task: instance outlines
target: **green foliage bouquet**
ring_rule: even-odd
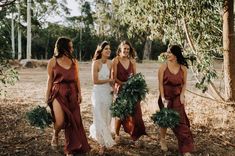
[[[159,111],[161,112],[157,112],[151,116],[151,118],[154,122],[154,123],[159,125],[160,127],[165,128],[173,128],[179,124],[180,118],[179,113],[171,109],[165,108],[163,108]]]
[[[118,117],[122,120],[126,118],[127,116],[132,115],[135,113],[135,106],[137,102],[142,100],[145,99],[146,95],[148,92],[148,90],[146,82],[144,79],[144,77],[141,73],[137,73],[129,78],[127,82],[123,85],[121,90],[118,94],[116,99],[115,100],[112,104],[110,109],[113,117]]]
[[[39,106],[37,106],[31,110],[27,112],[26,113],[26,118],[32,127],[33,126],[38,127],[42,129],[43,129],[50,126],[51,123],[52,125],[52,117],[50,113],[46,110],[46,107],[42,107],[38,105]]]

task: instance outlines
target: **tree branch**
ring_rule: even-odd
[[[0,7],[4,7],[12,4],[17,0],[7,0],[0,2]]]
[[[196,53],[196,49],[193,43],[189,33],[185,19],[186,18],[181,19],[183,20],[184,32],[185,30],[187,40],[190,46],[194,53],[195,55]],[[217,96],[214,98],[221,100],[219,101],[224,101],[224,99],[221,95],[217,90],[215,86],[212,82],[209,82],[209,87],[212,92],[214,96]],[[198,81],[197,77],[198,76],[194,74],[194,75]]]

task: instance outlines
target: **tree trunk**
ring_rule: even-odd
[[[145,44],[144,49],[143,59],[149,60],[151,56],[150,53],[151,55],[152,44],[152,40],[147,37]]]
[[[234,59],[235,57],[235,53],[234,26],[233,16],[234,0],[224,0],[224,4],[223,21],[223,40],[224,60],[224,73],[225,93],[225,100],[228,101],[234,101],[235,99],[235,63]]]
[[[12,59],[15,59],[15,36],[14,29],[15,31],[14,26],[14,16],[12,11],[11,25],[11,36],[12,50]]]
[[[31,0],[27,0],[27,52],[26,57],[27,59],[31,59]]]
[[[22,59],[22,50],[21,35],[20,22],[21,22],[20,19],[21,14],[20,11],[20,0],[18,4],[17,3],[18,13],[18,58],[19,60]]]

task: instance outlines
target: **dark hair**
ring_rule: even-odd
[[[182,50],[180,46],[176,45],[173,45],[169,47],[170,52],[174,55],[176,56],[177,60],[178,63],[187,67],[188,69],[188,64],[186,60],[182,54]]]
[[[105,41],[104,41],[99,45],[98,45],[93,57],[93,60],[96,60],[101,58],[102,54],[101,54],[104,48],[108,45],[110,45],[109,42]]]
[[[130,58],[134,58],[135,60],[136,53],[135,49],[132,47],[131,43],[125,40],[123,41],[122,41],[118,47],[116,54],[118,57],[119,55],[119,54],[121,51],[121,47],[125,45],[125,44],[129,46],[130,48],[129,56]]]
[[[56,42],[55,44],[54,53],[54,57],[59,58],[63,56],[64,55],[71,59],[72,61],[74,57],[73,56],[70,51],[69,43],[73,41],[72,40],[66,37],[59,37]]]

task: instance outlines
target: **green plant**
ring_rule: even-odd
[[[171,109],[165,108],[162,109],[158,112],[157,112],[151,116],[151,118],[154,122],[156,124],[160,126],[160,127],[167,128],[173,128],[179,124],[180,118],[179,113]]]
[[[26,113],[26,118],[28,122],[29,122],[31,126],[39,127],[39,128],[43,129],[50,126],[52,123],[52,117],[50,113],[48,111],[47,113],[46,107],[44,107],[37,105],[39,106],[37,106],[31,110],[27,112]]]
[[[111,109],[112,116],[117,117],[118,117],[122,120],[129,115],[133,115],[135,112],[134,113],[135,107],[137,102],[142,100],[145,99],[146,95],[148,92],[147,84],[146,83],[144,79],[144,77],[141,73],[137,73],[129,78],[128,80],[123,86],[121,90],[118,94],[116,99],[112,104],[110,109]]]

